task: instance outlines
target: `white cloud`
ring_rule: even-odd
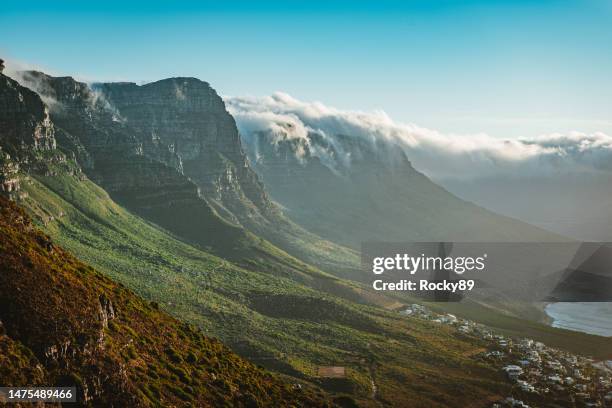
[[[236,119],[239,129],[248,143],[254,132],[262,131],[270,133],[273,144],[284,139],[300,139],[312,155],[319,157],[330,166],[350,165],[351,158],[338,136],[343,135],[368,144],[376,151],[402,148],[416,168],[437,179],[452,178],[473,178],[483,175],[507,175],[551,174],[583,172],[612,172],[612,136],[599,132],[591,133],[573,132],[566,134],[552,134],[520,139],[499,139],[483,133],[468,135],[443,133],[411,124],[395,122],[383,111],[364,112],[342,110],[327,106],[319,102],[303,102],[287,94],[279,92],[267,97],[227,97],[226,101],[228,109]],[[317,133],[341,155],[332,156],[330,150],[314,144],[310,137],[311,133]],[[297,152],[298,156],[305,152]]]
[[[4,74],[15,79],[14,77],[19,77],[22,71],[31,71],[31,70],[44,72],[50,75],[57,76],[61,74],[53,70],[37,65],[10,58],[6,59],[5,57],[4,61],[5,67]]]
[[[53,97],[52,97],[47,84],[39,79],[27,74],[26,71],[38,71],[48,73],[51,75],[57,76],[58,74],[45,68],[28,63],[12,59],[5,60],[5,67],[3,74],[13,79],[18,82],[23,86],[28,88],[38,93],[44,103],[51,109],[57,109],[59,105],[58,101]]]
[[[47,81],[46,76],[59,77],[65,76],[42,67],[14,60],[9,60],[4,62],[6,67],[3,73],[18,82],[22,86],[26,87],[37,93],[51,112],[58,112],[64,109],[64,105],[57,99],[56,93],[52,86]],[[92,88],[91,84],[79,79],[75,80],[84,84],[84,99],[92,108],[99,107],[107,110],[112,114],[115,121],[124,121],[115,108],[111,105],[100,91]],[[37,71],[43,73],[43,75],[32,75],[30,71]],[[180,90],[177,86],[177,97],[185,97],[179,94]]]

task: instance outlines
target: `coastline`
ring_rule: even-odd
[[[609,312],[612,310],[612,303],[606,302],[553,302],[544,305],[544,311],[550,326],[604,337],[612,337],[612,319],[608,316],[612,316]]]
[[[556,303],[557,302],[536,302],[538,303],[534,303],[535,308],[537,309],[540,314],[539,322],[545,324],[545,325],[553,327],[554,319],[548,314],[546,310],[549,305]]]

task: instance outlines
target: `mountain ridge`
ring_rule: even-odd
[[[366,406],[377,406],[372,399],[372,381],[376,378],[377,400],[397,405],[446,406],[490,398],[492,393],[506,389],[502,376],[488,365],[466,357],[481,346],[475,341],[463,338],[432,323],[408,320],[391,310],[405,300],[376,295],[360,284],[340,279],[298,260],[248,231],[230,223],[252,246],[241,249],[239,240],[233,239],[230,255],[219,258],[213,249],[191,244],[181,235],[163,228],[150,217],[142,217],[113,200],[117,192],[110,194],[94,182],[98,181],[111,190],[113,184],[102,178],[112,176],[112,166],[104,167],[100,178],[83,162],[86,173],[66,172],[53,164],[48,172],[24,171],[19,173],[21,197],[14,197],[49,235],[100,271],[125,285],[160,308],[220,338],[241,355],[307,387],[320,387],[347,401],[355,401]],[[57,136],[66,138],[56,149],[71,163],[77,155],[65,142],[73,140],[72,147],[94,135],[123,137],[138,153],[138,131],[122,136],[121,118],[112,110],[99,113],[88,111],[77,98],[85,115],[108,115],[99,121],[57,116],[57,123],[51,118]],[[123,160],[121,149],[106,152],[90,141],[84,153],[94,152],[90,158],[95,171],[96,160]],[[318,377],[317,366],[339,366],[346,367],[346,378],[338,380]],[[122,172],[136,183],[152,185],[142,174],[127,167]],[[180,174],[177,169],[145,156],[170,174]],[[142,205],[161,205],[149,196],[142,195]],[[590,336],[577,336],[581,340],[605,349]],[[455,394],[459,382],[464,390],[460,402]],[[190,184],[189,198],[198,193],[195,183]],[[550,328],[550,338],[560,337],[562,333]],[[534,324],[534,332],[549,330]],[[156,170],[152,174],[154,181],[163,173]],[[144,161],[144,170],[151,171],[150,162]],[[7,348],[18,354],[9,339]],[[237,253],[242,254],[246,259],[231,258]],[[135,186],[118,179],[130,189]],[[153,182],[152,194],[159,189]],[[118,163],[126,167],[130,160]]]
[[[199,80],[167,79],[145,85],[108,83],[89,86],[67,77],[52,77],[40,72],[25,71],[21,81],[43,94],[46,99],[56,101],[50,115],[57,127],[78,138],[91,159],[80,164],[92,180],[101,185],[120,203],[182,237],[203,247],[211,247],[223,256],[236,256],[237,252],[233,247],[237,241],[243,253],[249,247],[256,251],[258,245],[241,228],[262,237],[297,257],[334,270],[355,269],[358,262],[354,253],[314,236],[288,220],[269,198],[257,176],[252,170],[243,152],[234,120],[226,110],[222,100],[208,84]]]
[[[361,243],[375,241],[389,242],[482,241],[557,241],[565,238],[517,220],[496,214],[453,195],[413,167],[403,149],[390,141],[373,139],[367,142],[347,135],[335,135],[334,143],[329,143],[328,137],[310,130],[305,139],[291,136],[292,128],[279,127],[273,131],[256,131],[243,135],[247,151],[254,168],[268,188],[272,197],[281,204],[290,218],[322,237],[356,249]],[[342,162],[341,156],[351,158],[349,163]],[[330,157],[334,164],[327,163],[322,157]]]

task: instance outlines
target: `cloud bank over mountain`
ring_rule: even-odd
[[[394,121],[383,111],[366,112],[342,110],[316,102],[304,102],[285,93],[277,92],[270,96],[262,97],[226,97],[226,103],[229,111],[236,119],[239,128],[246,142],[256,133],[265,132],[273,143],[288,139],[299,139],[301,148],[294,152],[298,158],[308,150],[309,154],[318,157],[329,166],[350,166],[352,153],[343,148],[341,139],[356,138],[378,149],[393,147],[403,149],[416,168],[435,179],[471,179],[483,176],[540,176],[582,173],[612,173],[612,136],[601,132],[590,133],[574,132],[563,134],[556,133],[512,140],[498,138],[482,133],[469,135],[459,134],[446,134],[412,124]],[[316,134],[326,142],[313,144],[311,134]]]

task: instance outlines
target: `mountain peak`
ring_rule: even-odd
[[[211,93],[217,96],[215,90],[211,87],[209,83],[194,77],[171,77],[142,84],[138,84],[134,82],[97,82],[92,85],[94,89],[100,89],[106,92],[124,90],[122,91],[138,92],[142,94],[149,92],[162,93],[168,90],[172,92],[179,90],[182,92],[188,92],[196,96],[200,92]],[[176,94],[177,99],[185,99],[186,94]]]
[[[211,88],[209,83],[198,78],[194,77],[171,77],[163,79],[141,85],[144,87],[151,86],[158,84],[161,84],[169,82],[176,84],[184,85],[197,86],[205,86]]]

